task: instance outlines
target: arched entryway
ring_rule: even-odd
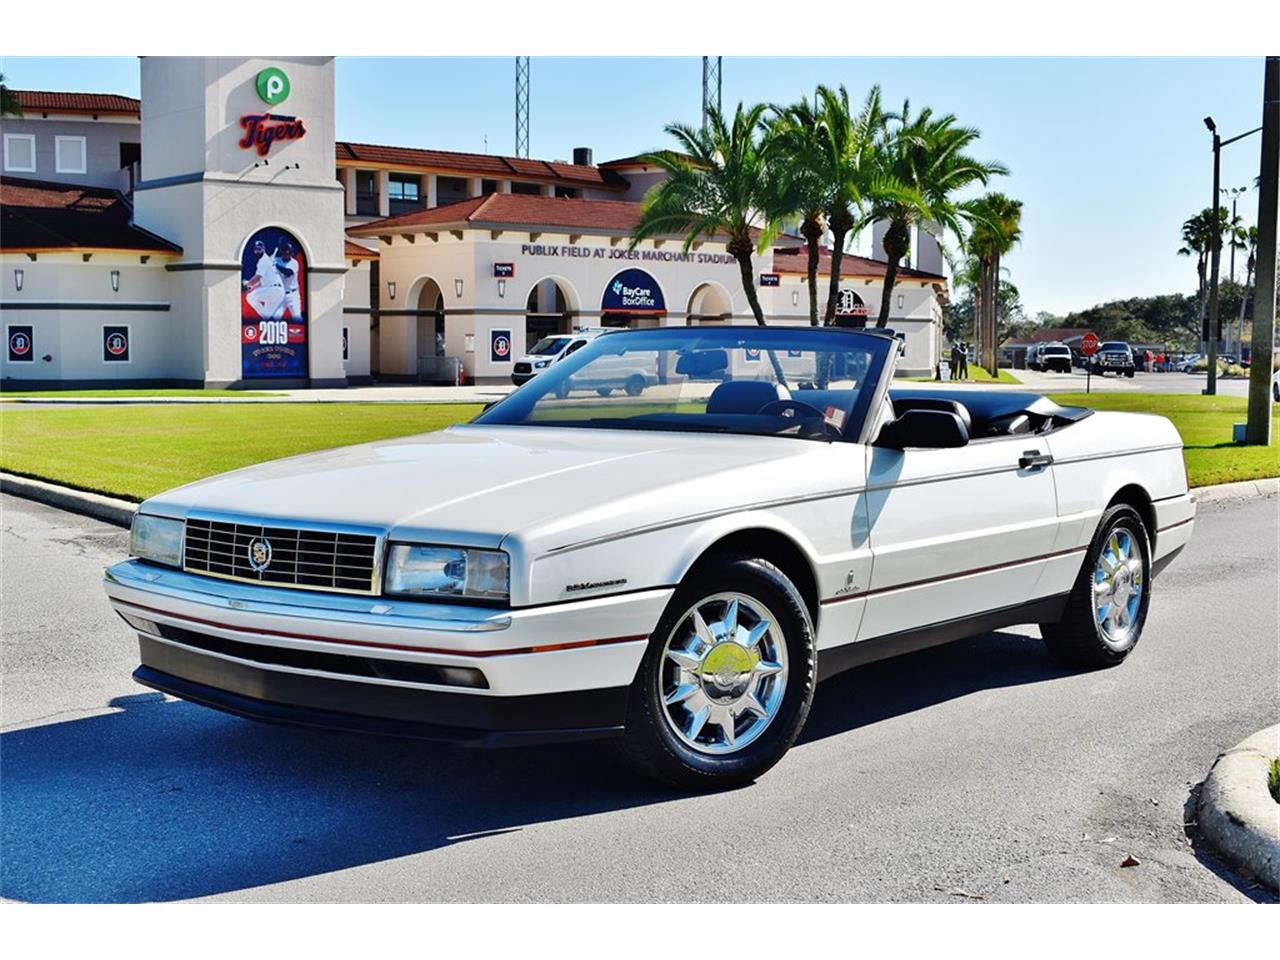
[[[838,327],[865,327],[869,313],[869,309],[858,293],[851,289],[843,288],[838,291],[837,305],[833,324]]]
[[[687,322],[689,326],[698,325],[728,323],[732,321],[732,303],[728,293],[719,283],[707,282],[695,288],[689,299],[687,309]]]
[[[533,284],[526,300],[526,348],[530,348],[544,337],[572,332],[573,320],[578,311],[576,291],[562,278],[548,277]]]
[[[667,312],[663,291],[654,278],[645,271],[637,268],[631,268],[619,272],[606,284],[601,301],[601,321],[603,326],[636,328],[658,326]]]
[[[427,278],[420,284],[416,302],[412,305],[416,312],[416,359],[443,357],[446,352],[444,301],[443,294],[437,282],[432,278]]]

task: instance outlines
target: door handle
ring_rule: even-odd
[[[1024,451],[1018,462],[1020,469],[1033,469],[1050,466],[1054,461],[1051,454],[1042,454],[1037,450],[1032,450],[1028,451]]]

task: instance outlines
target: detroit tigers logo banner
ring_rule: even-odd
[[[242,256],[242,314],[241,318],[242,374],[243,378],[304,378],[308,376],[306,260],[302,248],[293,235],[279,228],[267,227],[256,231],[246,242]]]

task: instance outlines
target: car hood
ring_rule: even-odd
[[[732,506],[734,502],[753,503],[783,495],[817,492],[822,488],[821,470],[796,468],[794,460],[820,456],[829,444],[788,438],[568,428],[467,425],[435,433],[330,450],[252,466],[179,487],[146,501],[142,511],[181,518],[193,513],[229,514],[277,522],[302,521],[369,526],[406,540],[496,546],[513,533],[531,539],[607,533],[633,525],[640,516],[645,524],[690,515],[709,505]]]

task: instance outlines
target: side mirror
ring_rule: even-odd
[[[876,446],[902,450],[910,447],[923,448],[951,448],[965,446],[969,440],[968,430],[959,416],[954,413],[931,410],[912,409],[904,412],[901,416],[885,425],[881,430],[875,442]]]

